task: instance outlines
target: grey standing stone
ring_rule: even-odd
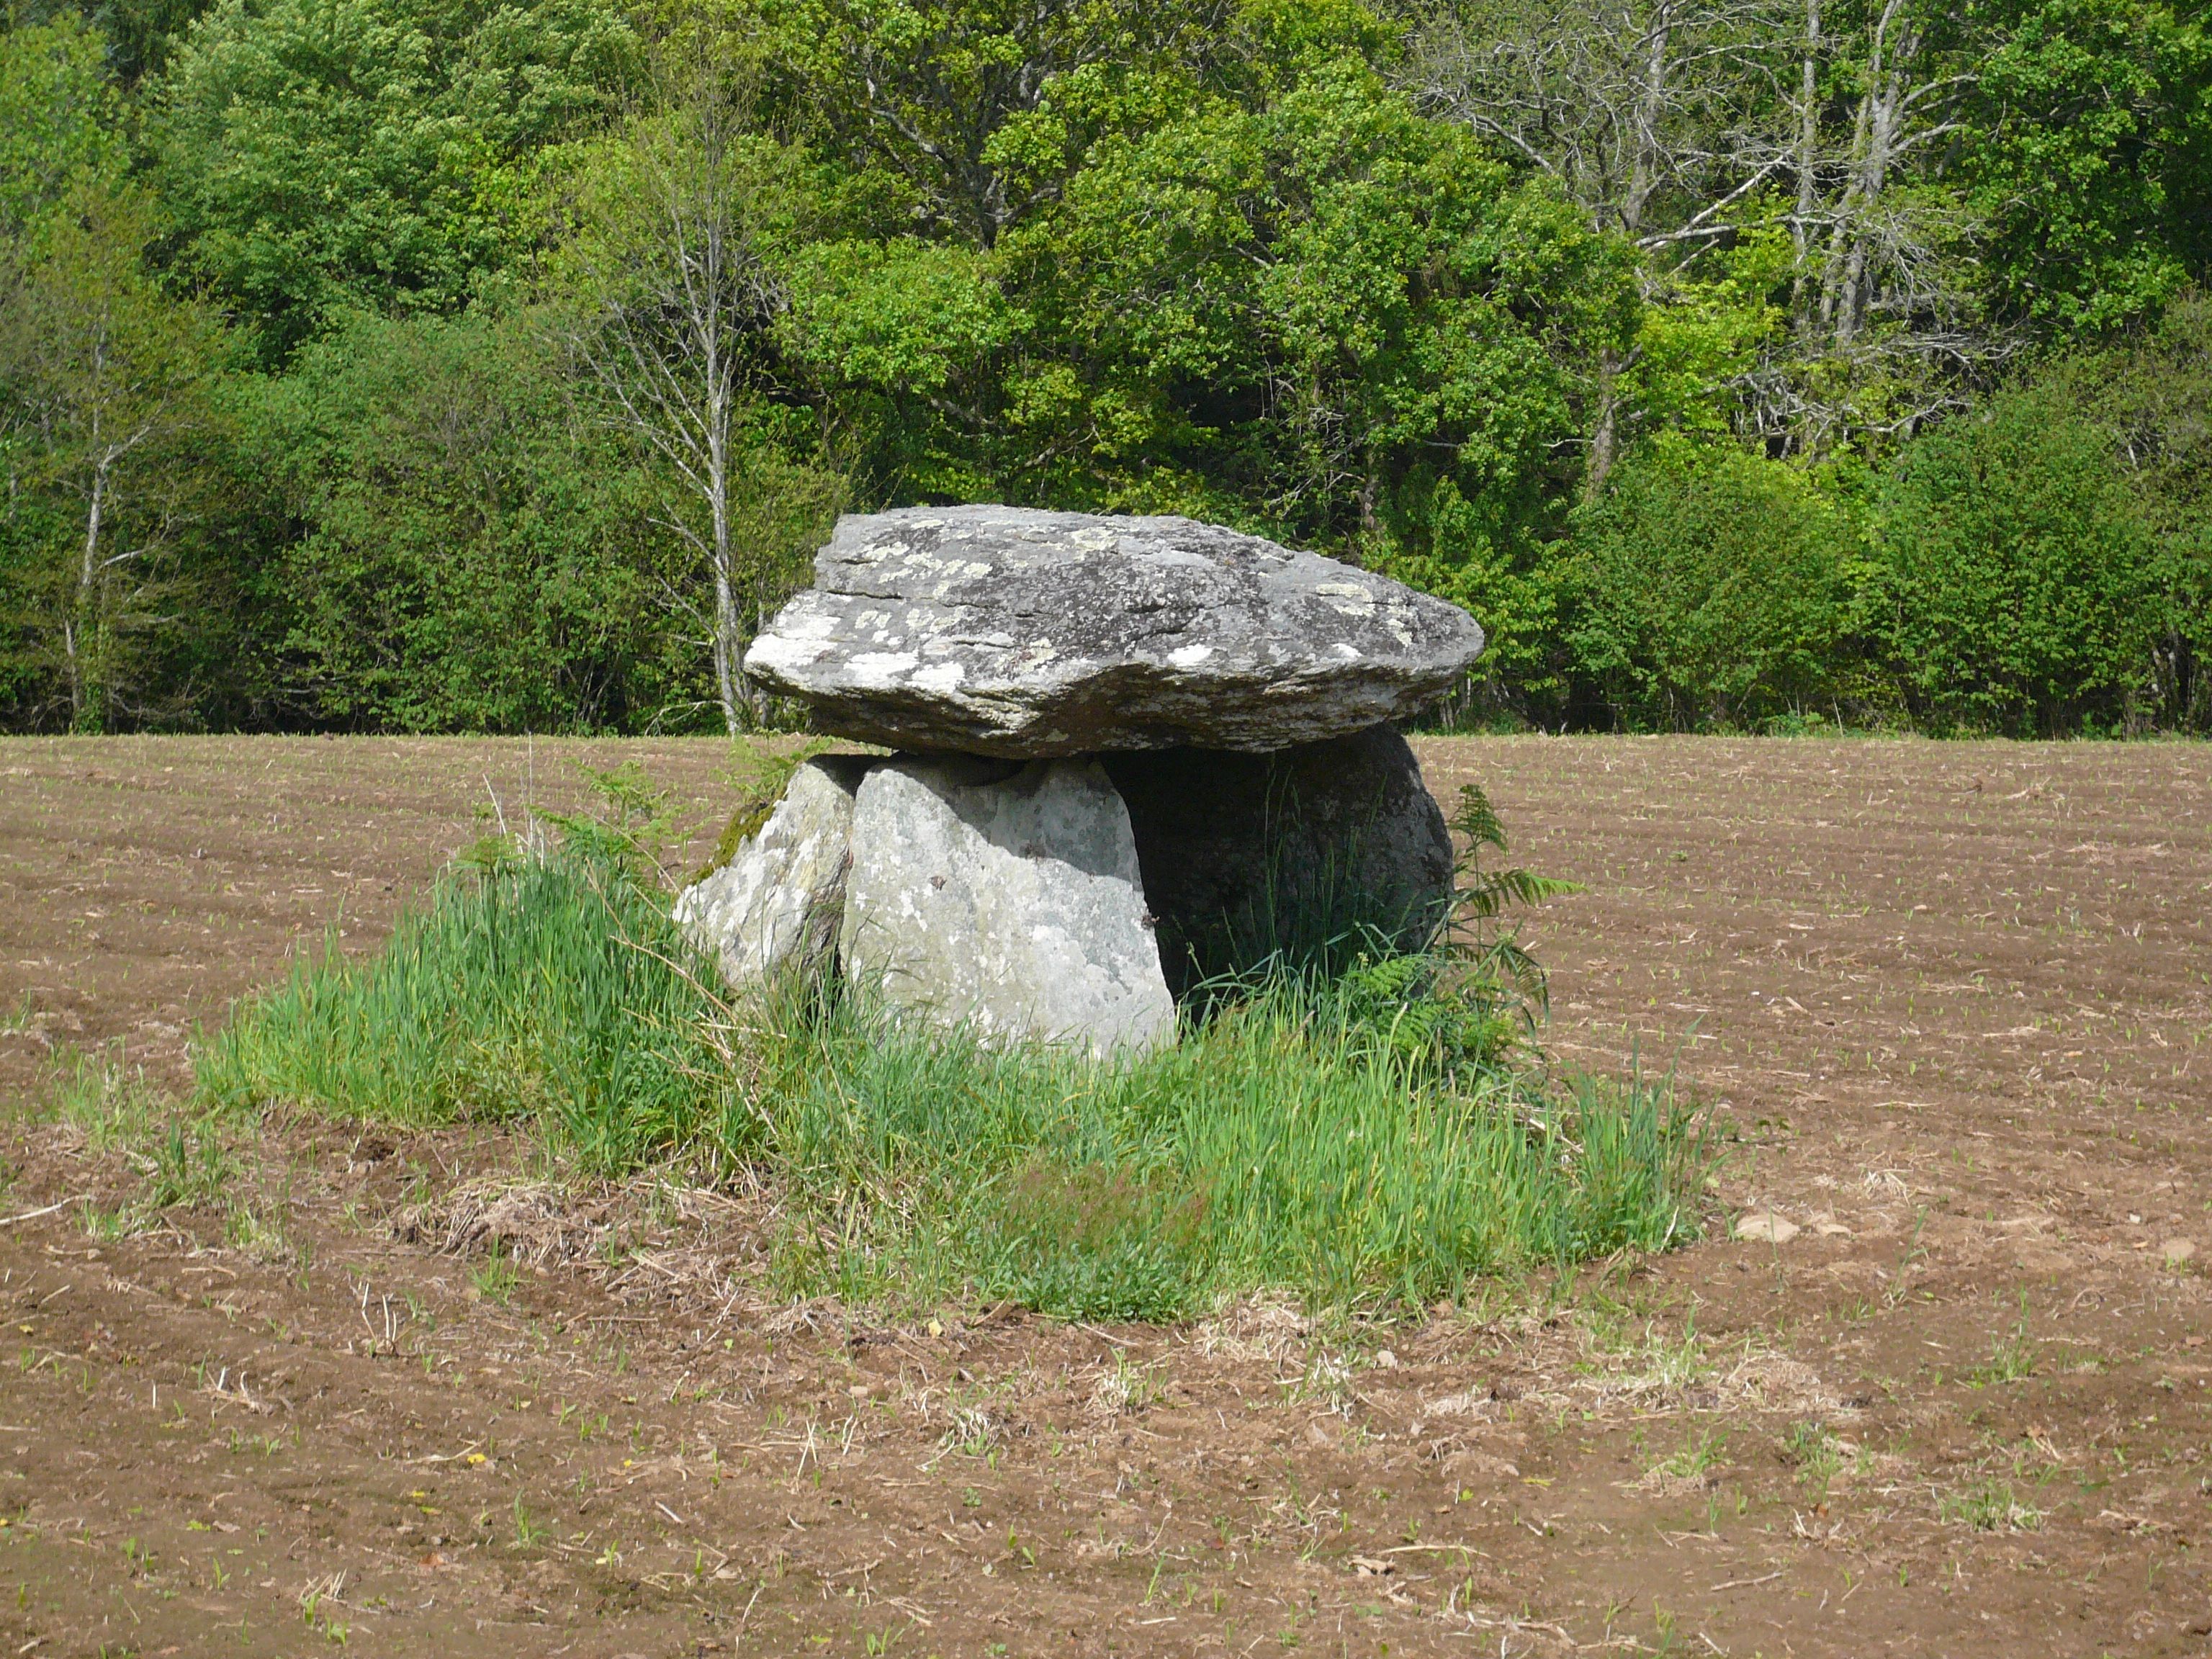
[[[1416,711],[1450,687],[1481,653],[1483,632],[1463,610],[1377,575],[1255,537],[1180,518],[1111,517],[969,505],[845,517],[816,561],[816,586],[790,601],[749,649],[744,670],[768,690],[807,701],[819,729],[893,746],[1027,759],[1185,745],[1258,753],[1345,735]]]
[[[1143,880],[1126,810],[1104,772],[1092,762],[1058,761],[1019,766],[964,757],[900,757],[872,770],[857,793],[841,952],[848,978],[877,988],[889,1002],[946,1024],[969,1022],[983,1033],[1080,1042],[1097,1054],[1144,1048],[1172,1037],[1176,1017],[1147,917]]]
[[[673,909],[675,919],[716,957],[724,979],[735,989],[787,971],[812,972],[825,967],[842,917],[856,792],[877,757],[817,756],[798,766],[782,798],[757,835],[743,844],[731,862],[681,893]]]
[[[1251,970],[1276,947],[1301,957],[1363,923],[1408,948],[1419,946],[1449,911],[1453,896],[1453,850],[1445,821],[1404,738],[1386,724],[1353,734],[1261,756],[1187,748],[1100,757],[1127,805],[1168,981],[1179,997],[1209,975]]]

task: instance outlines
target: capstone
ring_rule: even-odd
[[[1175,517],[1115,517],[969,505],[846,516],[816,559],[816,586],[791,600],[750,647],[744,672],[767,690],[806,701],[818,730],[897,747],[1025,759],[1185,746],[1258,753],[1340,737],[1415,711],[1451,687],[1480,654],[1484,635],[1465,611],[1373,574],[1235,531]]]

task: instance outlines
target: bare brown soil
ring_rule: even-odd
[[[183,1088],[190,1032],[325,935],[367,950],[488,807],[575,805],[574,755],[635,759],[692,801],[720,797],[721,744],[174,739],[0,743],[0,1648],[12,1654],[398,1652],[428,1654],[1319,1654],[2192,1655],[2212,1651],[2212,1354],[2203,1266],[2212,1255],[2212,751],[2204,748],[1520,738],[1423,744],[1432,787],[1481,778],[1533,868],[1587,884],[1533,917],[1526,937],[1554,968],[1554,1051],[1597,1069],[1678,1067],[1728,1133],[1706,1243],[1439,1308],[1419,1328],[1315,1329],[1265,1304],[1193,1328],[1097,1330],[969,1307],[893,1328],[861,1311],[777,1304],[763,1250],[772,1195],[642,1181],[608,1194],[533,1186],[530,1149],[478,1134],[357,1138],[325,1123],[271,1122],[236,1177],[273,1234],[237,1240],[211,1206],[120,1238],[102,1220],[143,1186],[124,1151],[100,1149],[41,1105],[60,1055],[117,1040],[157,1086]],[[1799,1229],[1784,1243],[1727,1237],[1749,1212]]]

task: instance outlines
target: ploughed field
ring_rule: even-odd
[[[1553,969],[1553,1052],[1593,1069],[1675,1067],[1723,1137],[1705,1240],[1678,1252],[1491,1290],[1414,1325],[1309,1324],[1294,1306],[1242,1305],[1194,1328],[1097,1329],[969,1306],[905,1322],[777,1295],[775,1194],[641,1178],[613,1190],[556,1189],[526,1141],[481,1130],[367,1137],[307,1118],[269,1123],[226,1181],[264,1222],[243,1231],[210,1202],[134,1231],[114,1222],[159,1158],[77,1128],[46,1108],[58,1060],[120,1044],[119,1111],[187,1086],[190,1034],[325,938],[369,951],[445,860],[505,815],[581,804],[575,761],[636,760],[713,835],[732,753],[724,744],[264,739],[10,740],[0,752],[0,1641],[12,1652],[762,1653],[1248,1653],[2197,1654],[2212,1650],[2212,750],[2192,747],[1530,738],[1417,742],[1438,797],[1480,777],[1530,867],[1586,886],[1532,913],[1522,937]],[[1744,1212],[1779,1217],[1781,1242],[1726,1237]],[[513,1255],[471,1243],[499,1206]]]

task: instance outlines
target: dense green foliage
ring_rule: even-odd
[[[1683,1242],[1696,1235],[1702,1134],[1663,1086],[1552,1081],[1498,1044],[1473,1065],[1450,1032],[1486,1018],[1474,993],[1447,990],[1422,957],[1363,959],[1341,979],[1281,970],[1190,1021],[1182,1040],[1134,1060],[1094,1060],[1065,1046],[989,1044],[892,1021],[857,997],[810,987],[732,1009],[703,989],[714,971],[623,860],[622,839],[582,823],[559,850],[518,854],[512,842],[490,842],[369,962],[327,957],[245,1006],[198,1060],[201,1106],[234,1115],[278,1102],[356,1120],[411,1125],[514,1120],[580,1170],[615,1174],[672,1155],[753,1167],[775,1185],[787,1224],[772,1262],[786,1291],[915,1303],[1009,1297],[1070,1317],[1176,1318],[1249,1290],[1286,1286],[1334,1305],[1395,1299],[1416,1309],[1460,1291],[1471,1276]]]
[[[2212,381],[2212,34],[2200,9],[2163,0],[1762,0],[1599,7],[1593,0],[1277,1],[747,0],[633,9],[617,0],[117,0],[87,14],[22,0],[0,35],[0,721],[29,730],[178,726],[632,730],[777,720],[738,670],[743,645],[841,508],[965,499],[1206,516],[1352,559],[1467,605],[1493,643],[1450,718],[1583,727],[1793,730],[1816,721],[2027,732],[2205,730],[2212,562],[2203,415]]]
[[[1609,718],[1621,724],[1681,729],[1706,725],[1758,730],[1778,720],[1830,708],[1853,683],[1855,514],[1835,476],[1775,465],[1734,447],[1670,447],[1634,458],[1620,470],[1610,490],[1583,513],[1575,539],[1583,563],[1568,576],[1573,599],[1565,635],[1575,661]]]
[[[660,708],[687,678],[679,646],[653,617],[656,579],[667,577],[665,539],[650,523],[649,478],[624,445],[569,419],[542,338],[513,325],[475,318],[392,320],[360,313],[299,352],[290,374],[256,383],[255,434],[281,469],[271,480],[303,528],[289,556],[286,651],[308,714],[331,725],[522,730],[633,724]]]

